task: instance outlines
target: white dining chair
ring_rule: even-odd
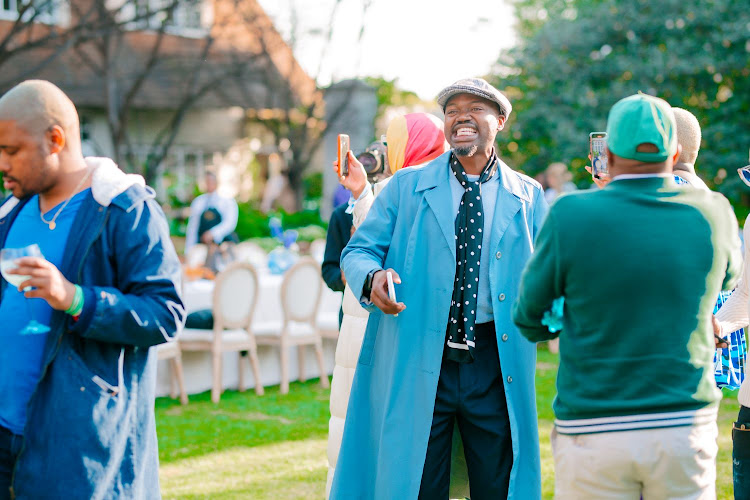
[[[316,327],[322,337],[334,340],[338,339],[339,333],[339,312],[342,304],[343,292],[334,292],[324,287],[323,289],[321,301],[316,319]]]
[[[222,360],[224,352],[238,352],[239,360],[239,390],[244,392],[245,388],[242,366],[243,353],[247,353],[255,381],[255,393],[263,396],[264,390],[260,376],[256,341],[251,331],[251,327],[259,290],[257,273],[251,264],[243,262],[235,262],[228,265],[226,269],[217,275],[214,286],[212,308],[214,323],[213,330],[193,329],[184,329],[180,336],[180,345],[183,351],[209,351],[212,355],[212,381],[211,400],[217,404],[223,391],[222,378]]]
[[[304,347],[310,345],[314,347],[320,371],[321,386],[327,389],[330,385],[323,361],[322,339],[316,324],[323,283],[319,264],[312,257],[302,257],[285,273],[281,286],[281,302],[283,318],[281,322],[271,322],[253,325],[253,332],[259,345],[270,345],[280,347],[281,379],[280,392],[285,395],[289,390],[289,351],[292,346],[298,346],[299,380],[305,381],[304,356]]]
[[[174,399],[179,396],[180,403],[184,405],[188,403],[188,398],[185,387],[184,376],[181,352],[181,347],[177,338],[169,342],[160,344],[156,346],[157,360],[168,360],[170,365],[170,397]]]
[[[317,239],[312,241],[310,245],[310,254],[319,264],[323,263],[326,244],[326,239]]]

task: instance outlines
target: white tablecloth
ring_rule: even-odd
[[[281,306],[281,286],[283,279],[283,275],[274,275],[267,271],[258,273],[259,285],[259,292],[253,322],[263,323],[273,321],[279,321],[283,318]],[[183,298],[188,313],[203,309],[212,309],[212,297],[214,282],[209,280],[198,280],[185,283]],[[323,283],[323,292],[319,309],[320,314],[338,314],[342,299],[342,293],[332,291]]]
[[[283,275],[275,275],[266,270],[258,270],[259,288],[260,288],[253,320],[256,323],[283,320],[280,295]],[[199,393],[211,389],[211,360],[209,352],[183,352],[183,359],[185,383],[188,394]],[[214,282],[207,280],[197,280],[184,283],[183,299],[188,313],[203,309],[211,309]],[[278,349],[270,346],[261,346],[258,351],[262,381],[264,386],[278,384],[280,380],[280,363]],[[236,388],[238,383],[238,357],[236,353],[225,353],[223,360],[222,380],[224,388]],[[323,293],[319,310],[320,315],[338,315],[343,293],[331,291],[323,284]],[[158,369],[157,396],[169,395],[170,372],[166,361],[160,361]],[[334,366],[335,342],[324,338],[324,359],[327,372],[331,374]],[[306,378],[314,378],[319,376],[317,364],[312,349],[307,349],[305,366]],[[248,387],[252,389],[254,381],[246,360],[242,365]],[[298,380],[297,363],[293,361],[290,365],[290,380]],[[296,360],[297,356],[293,351],[290,355],[290,360]]]

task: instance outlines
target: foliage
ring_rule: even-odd
[[[322,172],[315,172],[306,176],[303,180],[303,185],[305,192],[305,199],[308,200],[312,199],[319,200],[322,198],[323,190],[323,176]]]
[[[377,106],[376,120],[382,116],[386,109],[393,106],[397,106],[415,104],[421,102],[416,93],[403,90],[398,87],[398,79],[388,80],[382,77],[365,77],[364,81],[376,89]]]
[[[265,214],[252,203],[241,203],[239,207],[239,212],[236,233],[241,241],[254,238],[270,238],[269,219],[277,216],[281,221],[284,230],[289,229],[298,229],[299,233],[298,241],[312,241],[322,233],[324,239],[327,225],[321,218],[318,210],[305,210],[294,213],[287,213],[282,211]],[[309,228],[311,226],[320,228],[318,229]]]
[[[317,239],[325,239],[327,234],[327,230],[320,225],[312,225],[303,226],[298,229],[298,241],[302,241],[311,242]]]
[[[741,214],[747,212],[750,196],[734,173],[735,169],[746,164],[750,130],[745,126],[750,108],[750,45],[747,38],[750,21],[750,4],[728,0],[666,0],[657,3],[644,0],[517,0],[516,5],[519,18],[520,44],[500,55],[493,80],[513,100],[514,112],[500,139],[500,150],[510,163],[532,175],[542,171],[550,162],[563,161],[570,165],[579,184],[591,183],[583,167],[587,161],[589,132],[605,129],[608,110],[619,99],[640,91],[664,98],[674,106],[686,108],[698,116],[703,132],[702,149],[697,162],[698,173],[712,186],[728,196]]]

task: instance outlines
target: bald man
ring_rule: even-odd
[[[3,269],[4,279],[0,288],[0,425],[0,499],[87,498],[159,498],[157,445],[153,412],[156,359],[148,347],[170,341],[184,321],[184,308],[177,293],[180,268],[163,213],[140,176],[126,175],[110,159],[82,157],[77,111],[71,100],[57,87],[46,81],[25,81],[0,97],[0,167],[4,188],[12,193],[0,206],[0,240],[3,249],[38,246],[42,256],[19,258]]]
[[[673,166],[673,173],[678,184],[688,184],[694,187],[705,190],[709,189],[703,180],[696,174],[695,167],[695,163],[700,149],[701,139],[701,129],[697,118],[689,111],[682,108],[674,107],[672,108],[675,118],[678,141],[682,148],[678,159]]]

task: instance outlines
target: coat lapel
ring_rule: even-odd
[[[449,247],[455,256],[455,214],[452,209],[453,204],[450,183],[448,161],[451,152],[446,152],[421,170],[421,176],[415,192],[424,192],[424,199],[434,214]]]
[[[504,162],[500,161],[500,166],[498,170],[501,177],[501,189],[498,190],[498,197],[496,201],[491,238],[491,249],[497,249],[504,234],[510,224],[523,205],[522,200],[530,201],[527,194],[522,188],[516,175]]]

